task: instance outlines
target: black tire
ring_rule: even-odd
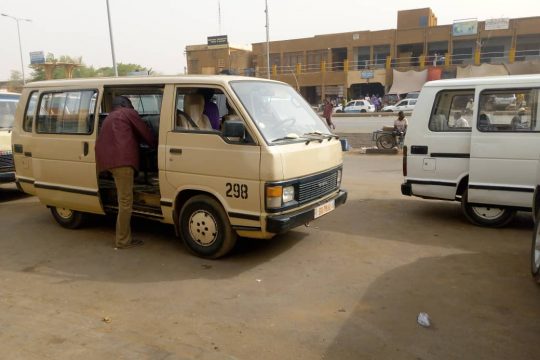
[[[384,135],[379,136],[376,141],[377,148],[382,149],[390,149],[396,146],[395,140],[393,135],[388,134],[384,134]]]
[[[191,198],[185,203],[180,212],[179,221],[182,240],[189,250],[198,256],[211,259],[216,259],[225,255],[233,249],[237,239],[237,235],[231,226],[229,220],[225,211],[219,202],[209,196],[203,195],[198,195]]]
[[[531,273],[535,281],[540,285],[540,217],[537,217],[535,223],[532,241],[531,256]]]
[[[462,196],[461,203],[461,209],[466,218],[472,223],[479,226],[490,227],[496,228],[505,226],[512,221],[515,215],[516,211],[512,208],[497,206],[474,206],[468,203],[468,190],[465,190]]]
[[[56,221],[60,225],[65,228],[71,229],[75,229],[79,228],[83,225],[85,216],[81,212],[69,209],[56,207],[53,206],[49,208],[53,217]]]

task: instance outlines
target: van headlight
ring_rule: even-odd
[[[287,186],[281,186],[277,185],[275,186],[270,186],[266,187],[266,204],[267,208],[272,209],[277,209],[289,205],[295,201],[295,189],[293,185]]]
[[[337,188],[340,188],[342,179],[342,169],[338,169],[337,174]]]

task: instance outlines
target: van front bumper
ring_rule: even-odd
[[[0,173],[0,183],[5,183],[14,182],[15,180],[15,172],[2,172],[4,173]]]
[[[307,208],[302,209],[298,211],[279,215],[271,215],[266,218],[266,231],[270,233],[277,234],[285,232],[298,226],[306,224],[315,219],[315,208],[328,202],[334,200],[335,206],[336,208],[346,202],[347,196],[347,191],[341,189],[336,195],[314,204]]]

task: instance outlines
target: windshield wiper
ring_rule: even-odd
[[[339,136],[332,134],[324,134],[318,131],[314,131],[316,132],[305,133],[304,136],[320,136],[317,138],[310,138],[310,140],[308,142],[312,140],[318,140],[321,142],[325,139],[332,140],[330,139],[336,138],[334,139],[339,139]]]
[[[301,137],[294,133],[290,133],[283,137],[272,140],[272,142],[275,142],[287,140],[296,140],[300,138]]]

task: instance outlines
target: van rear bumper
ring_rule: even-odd
[[[307,208],[302,209],[299,211],[288,214],[276,215],[271,215],[266,218],[266,231],[270,233],[277,234],[285,232],[298,226],[303,225],[315,219],[315,208],[330,201],[334,200],[335,206],[336,208],[346,202],[347,196],[347,191],[341,189],[337,194],[329,198],[314,204]]]
[[[401,191],[402,195],[411,196],[412,194],[412,187],[411,183],[406,182],[401,184]]]

